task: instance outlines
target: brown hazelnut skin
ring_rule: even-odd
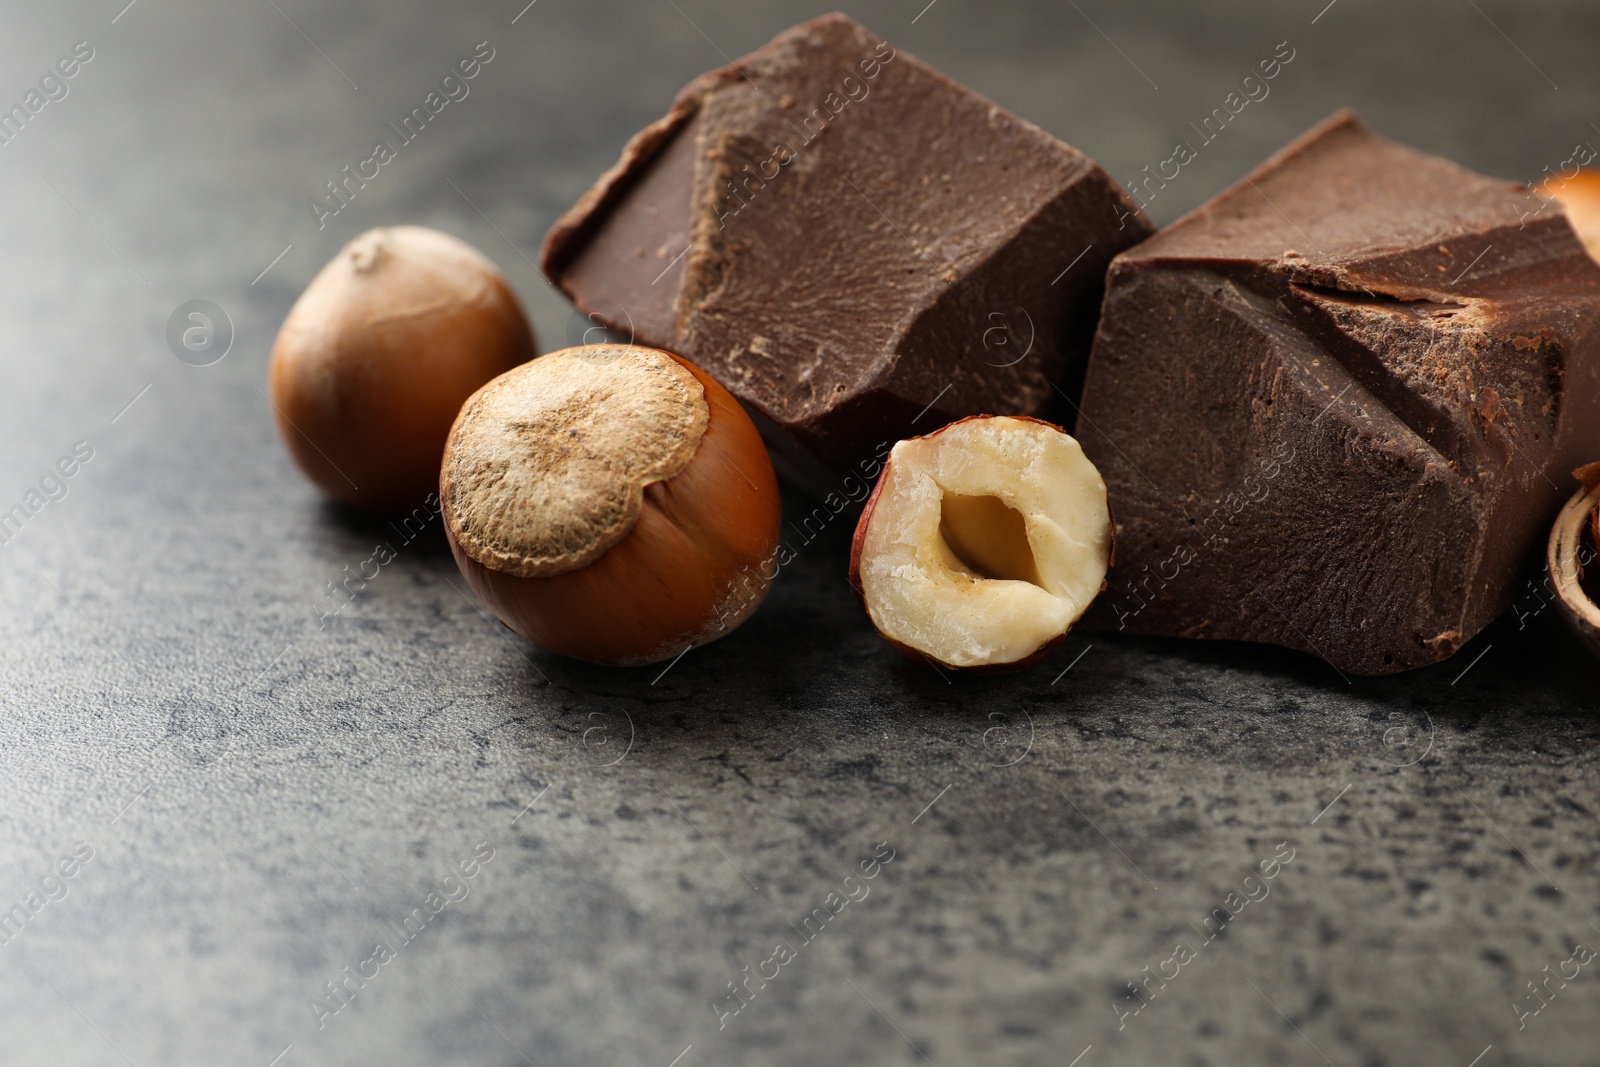
[[[772,582],[781,522],[781,503],[776,478],[763,440],[739,402],[704,371],[672,353],[663,353],[689,371],[703,388],[709,412],[707,428],[687,466],[669,478],[645,486],[643,506],[632,529],[594,562],[570,572],[547,577],[523,577],[489,568],[464,550],[448,517],[444,524],[451,550],[467,583],[509,629],[541,646],[572,658],[605,665],[631,666],[668,660],[732,631],[757,609]],[[442,485],[441,501],[450,496]]]
[[[371,230],[353,239],[318,273],[286,317],[272,351],[269,390],[280,435],[294,462],[311,482],[331,497],[372,513],[387,514],[412,509],[435,490],[446,436],[464,400],[487,381],[536,355],[533,335],[518,300],[496,266],[470,246],[446,234],[414,225]]]
[[[1047,641],[1030,654],[1018,660],[1000,663],[961,666],[948,663],[910,646],[879,630],[879,636],[893,649],[912,662],[931,665],[940,670],[975,676],[1012,673],[1034,667],[1048,660],[1065,640],[1065,633]],[[871,615],[861,575],[861,559],[868,530],[881,493],[887,484],[892,455],[885,463],[872,492],[864,506],[853,535],[849,561],[848,582],[862,608]],[[934,438],[963,423],[994,418],[987,413],[961,418],[928,434],[913,437],[908,440],[923,440]],[[1058,425],[1036,417],[1010,416],[1014,421],[1042,425],[1065,434],[1065,430]],[[1107,512],[1113,534],[1110,541],[1107,568],[1115,561],[1115,521],[1108,502]],[[1104,591],[1108,584],[1102,579],[1100,591]]]

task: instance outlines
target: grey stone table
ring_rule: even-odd
[[[842,582],[845,522],[807,546],[750,626],[665,670],[609,671],[560,660],[508,635],[468,596],[435,527],[413,540],[319,501],[279,448],[262,390],[273,331],[300,289],[345,240],[371,225],[411,220],[461,234],[504,265],[549,350],[582,328],[529,262],[545,229],[682,83],[823,8],[698,0],[317,4],[304,0],[67,0],[46,6],[11,1],[0,20],[0,104],[20,103],[45,78],[36,113],[0,147],[0,503],[40,505],[0,548],[0,909],[0,1064],[305,1065],[1117,1064],[1562,1065],[1600,1062],[1600,978],[1586,953],[1600,942],[1596,672],[1535,595],[1441,667],[1387,680],[1347,682],[1321,663],[1264,649],[1074,635],[1047,666],[1000,680],[949,679],[899,660],[873,634]],[[1350,103],[1383,132],[1507,178],[1533,179],[1600,137],[1600,12],[1591,4],[1456,0],[1400,6],[1357,0],[1245,4],[873,0],[852,12],[880,33],[1087,151],[1125,179],[1156,163],[1283,41],[1296,59],[1150,206],[1159,222],[1197,205],[1313,120]],[[307,204],[482,41],[494,55],[461,98],[321,228]],[[191,299],[222,308],[206,357],[174,358],[167,323]],[[384,543],[396,554],[337,615],[328,590]]]

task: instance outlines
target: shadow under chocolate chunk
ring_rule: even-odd
[[[1089,624],[1140,633],[1267,642],[1309,652],[1352,674],[1384,674],[1445,660],[1508,605],[1522,564],[1546,535],[1578,464],[1600,458],[1600,273],[1561,214],[1521,224],[1522,186],[1488,178],[1373,134],[1345,111],[1311,129],[1230,189],[1114,262],[1085,386],[1077,435],[1106,478],[1118,526],[1117,561]]]
[[[688,84],[665,117],[632,138],[619,162],[552,228],[543,251],[543,269],[584,311],[637,342],[678,352],[713,374],[757,417],[782,471],[823,495],[887,451],[886,445],[976,413],[1049,415],[1082,374],[1111,256],[1152,232],[1119,187],[1088,157],[929,68],[844,16],[832,15],[792,28],[756,52]]]

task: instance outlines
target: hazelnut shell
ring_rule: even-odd
[[[1574,632],[1595,655],[1600,656],[1600,609],[1583,586],[1584,534],[1590,534],[1589,557],[1592,563],[1600,543],[1594,540],[1596,524],[1600,521],[1600,462],[1579,468],[1573,474],[1584,483],[1559,514],[1552,530],[1547,550],[1547,564],[1562,615]]]
[[[368,231],[349,242],[317,275],[291,309],[279,331],[270,360],[270,393],[280,436],[299,470],[326,494],[366,511],[385,514],[413,509],[437,488],[439,465],[448,432],[463,402],[485,382],[535,356],[534,338],[518,300],[493,262],[453,236],[422,227],[401,226]]]

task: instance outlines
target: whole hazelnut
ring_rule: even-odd
[[[1543,196],[1552,196],[1562,205],[1574,230],[1592,257],[1600,261],[1600,169],[1580,169],[1571,178],[1555,174],[1540,184]]]
[[[534,339],[518,300],[495,265],[472,247],[447,234],[415,225],[370,230],[353,239],[319,272],[286,316],[272,351],[269,388],[281,436],[292,458],[309,479],[330,496],[369,511],[384,513],[412,508],[435,490],[445,439],[461,404],[486,381],[535,356]]]
[[[668,660],[730,632],[756,611],[772,582],[781,517],[780,498],[769,456],[752,421],[728,392],[698,368],[667,352],[631,345],[594,345],[550,353],[491,380],[465,403],[450,433],[440,474],[440,500],[448,539],[464,578],[510,629],[555,652],[596,663],[630,665]]]
[[[878,631],[900,652],[954,669],[1019,669],[1041,661],[1061,640],[1103,588],[1113,553],[1113,528],[1104,482],[1077,442],[1057,426],[1032,418],[979,415],[955,422],[931,434],[896,443],[858,522],[852,548],[849,579]]]

